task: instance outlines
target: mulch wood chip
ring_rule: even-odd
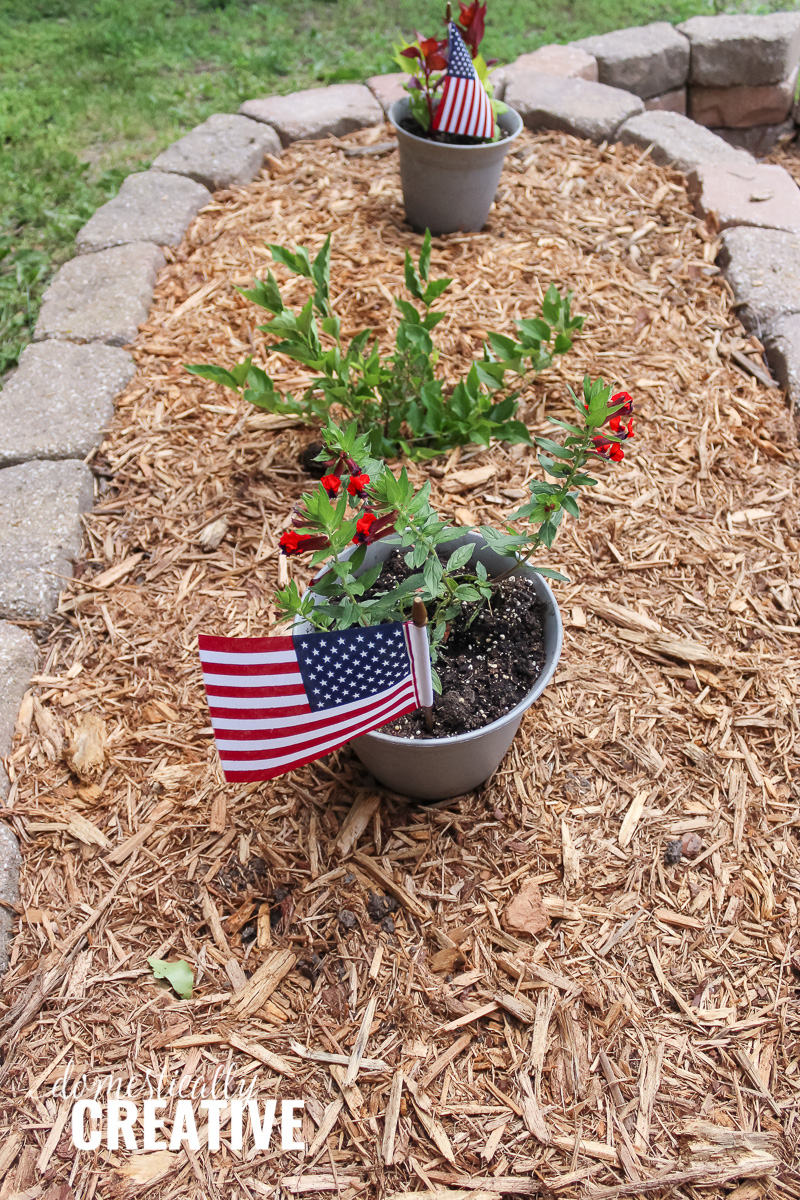
[[[556,586],[567,630],[556,679],[529,713],[501,769],[481,791],[426,809],[376,790],[347,749],[271,784],[226,788],[217,767],[195,647],[199,630],[251,636],[271,631],[275,583],[306,568],[277,556],[277,539],[308,480],[297,461],[312,432],[246,408],[230,393],[185,374],[183,362],[236,362],[251,352],[294,392],[304,384],[303,371],[264,352],[257,311],[234,290],[270,266],[269,241],[318,247],[331,230],[333,295],[347,333],[372,325],[388,347],[406,248],[420,245],[404,225],[395,154],[348,156],[345,150],[387,141],[383,130],[291,147],[252,184],[214,195],[162,272],[151,316],[134,347],[138,368],[93,465],[100,482],[80,561],[44,640],[44,663],[20,715],[8,812],[25,854],[18,932],[0,994],[0,1197],[384,1197],[410,1192],[429,1197],[799,1196],[800,1088],[798,775],[800,600],[797,440],[780,392],[765,386],[761,344],[743,333],[715,264],[716,236],[692,215],[682,181],[633,148],[595,147],[560,134],[526,135],[508,159],[488,229],[435,240],[432,272],[454,277],[439,332],[445,372],[454,379],[477,351],[483,333],[535,313],[549,281],[571,289],[587,324],[573,351],[523,393],[522,414],[536,433],[570,410],[565,385],[599,373],[635,395],[638,427],[621,466],[605,466],[581,522],[564,526],[551,559],[573,582]],[[230,1065],[233,1079],[257,1082],[260,1097],[305,1097],[305,1153],[252,1149],[183,1149],[136,1157],[124,1149],[75,1153],[57,1079],[210,1078]],[[413,476],[432,475],[434,499],[453,521],[501,522],[539,468],[527,447],[459,450]],[[188,959],[196,973],[194,997],[184,1001],[154,982],[147,957]],[[524,891],[537,932],[507,924],[506,907]],[[275,266],[287,300],[299,306],[308,285]]]

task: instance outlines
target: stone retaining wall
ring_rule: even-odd
[[[267,155],[277,156],[291,142],[343,134],[382,123],[387,107],[401,95],[403,75],[385,75],[360,84],[343,84],[247,101],[238,114],[216,114],[158,155],[150,170],[129,175],[116,197],[101,207],[77,234],[77,257],[60,268],[46,293],[33,340],[0,394],[0,644],[0,757],[9,756],[16,716],[35,669],[37,647],[28,632],[12,622],[46,621],[57,609],[60,586],[80,548],[82,512],[93,504],[93,477],[84,460],[100,442],[116,397],[135,372],[128,347],[148,314],[164,247],[174,247],[213,190],[253,181]],[[544,46],[496,73],[497,94],[519,111],[529,129],[559,129],[598,142],[616,140],[651,150],[654,160],[684,171],[699,215],[713,214],[724,234],[719,263],[731,284],[741,320],[765,343],[768,359],[795,408],[800,412],[800,191],[783,168],[759,164],[752,155],[766,153],[780,138],[793,135],[800,112],[793,103],[800,53],[800,12],[769,15],[696,17],[676,27],[663,22],[587,38],[568,46]],[[16,902],[19,854],[12,831],[0,820],[0,901]],[[0,904],[0,973],[11,926],[10,912]],[[13,811],[13,785],[0,765],[0,796]]]

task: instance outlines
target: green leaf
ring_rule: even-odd
[[[423,299],[423,291],[421,281],[411,258],[410,252],[407,249],[405,253],[404,270],[405,284],[411,295],[416,299],[422,301]]]
[[[462,546],[453,551],[448,560],[446,570],[451,573],[465,566],[469,562],[472,557],[474,549],[474,545],[470,543]]]
[[[189,373],[234,390],[239,391],[240,386],[234,374],[226,369],[212,364],[206,365],[194,365],[184,364],[184,368]]]
[[[580,515],[579,507],[575,498],[571,495],[567,495],[562,498],[562,505],[566,512],[574,518],[578,519]]]
[[[532,341],[537,343],[550,341],[551,331],[550,325],[546,321],[539,318],[525,319],[517,321],[516,324],[521,333],[525,335],[528,346]]]
[[[177,995],[184,999],[192,998],[193,982],[193,973],[190,964],[184,960],[179,960],[175,962],[170,962],[153,957],[149,957],[146,961],[151,968],[156,979],[166,979],[170,984]]]
[[[251,289],[237,289],[243,296],[274,314],[278,314],[285,311],[278,284],[270,270],[266,280],[255,280]]]
[[[550,568],[542,567],[531,564],[527,565],[537,574],[545,578],[552,579],[564,582],[571,582],[568,577]]]
[[[268,244],[274,260],[280,262],[294,272],[311,279],[311,266],[307,250],[300,248],[295,252],[290,251],[287,247],[273,244]]]
[[[329,296],[330,286],[330,259],[331,235],[329,232],[322,247],[314,261],[311,270],[312,277],[316,285],[314,300],[317,310],[324,316],[328,317],[332,316]]]
[[[571,461],[573,457],[572,453],[557,443],[550,439],[537,436],[535,440],[538,446],[557,458],[564,460]]]
[[[429,229],[426,228],[419,257],[419,274],[422,280],[427,282],[429,277],[431,250],[431,234]]]
[[[543,300],[542,312],[545,320],[554,326],[559,320],[561,310],[562,300],[558,291],[554,284],[550,284]]]
[[[426,306],[430,305],[446,291],[452,281],[452,278],[442,278],[428,283],[422,298]]]

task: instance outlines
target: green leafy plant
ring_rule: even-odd
[[[311,554],[310,566],[325,568],[303,595],[294,580],[276,595],[283,616],[308,620],[316,629],[333,630],[409,618],[414,597],[420,596],[431,611],[430,638],[433,662],[450,622],[469,604],[473,614],[491,599],[493,589],[524,561],[546,578],[566,580],[558,571],[531,561],[540,549],[552,547],[564,515],[579,518],[579,489],[597,484],[585,469],[589,461],[621,461],[624,457],[623,442],[633,436],[633,403],[627,392],[615,393],[601,380],[585,378],[582,399],[571,393],[581,423],[549,418],[567,434],[562,443],[538,437],[540,467],[554,482],[531,480],[531,498],[512,515],[503,529],[481,527],[480,533],[490,548],[512,560],[507,571],[491,579],[482,564],[470,565],[473,547],[468,545],[446,552],[446,545],[469,530],[443,522],[430,503],[431,481],[416,491],[404,466],[396,475],[381,462],[369,456],[369,439],[358,433],[355,422],[343,429],[331,424],[323,430],[325,473],[316,490],[304,495],[295,510],[292,527],[282,534],[279,545],[284,555]],[[381,589],[382,564],[362,570],[368,545],[388,536],[395,538],[410,575],[404,580]]]
[[[171,962],[153,957],[148,957],[147,962],[153,972],[155,979],[159,980],[163,979],[167,980],[177,995],[184,999],[191,999],[193,990],[193,973],[190,964],[184,960],[179,960]]]
[[[440,358],[431,334],[446,314],[432,308],[452,280],[430,278],[431,238],[426,232],[416,265],[406,250],[404,277],[410,299],[394,298],[400,314],[393,353],[382,357],[374,330],[365,329],[344,344],[340,319],[335,315],[330,294],[330,234],[313,262],[307,250],[270,245],[274,259],[311,282],[314,290],[298,313],[286,306],[272,272],[241,294],[272,314],[270,321],[259,329],[277,340],[270,347],[315,373],[301,397],[281,393],[270,375],[249,358],[232,369],[214,365],[187,365],[189,372],[234,390],[256,407],[281,415],[298,417],[311,424],[325,424],[333,415],[355,423],[358,433],[369,436],[371,454],[390,459],[401,454],[418,459],[435,457],[459,445],[473,443],[488,446],[492,438],[508,442],[531,443],[527,428],[516,416],[520,392],[531,379],[572,347],[572,337],[582,326],[584,317],[571,315],[572,292],[562,296],[552,284],[546,291],[540,316],[516,321],[517,337],[489,332],[481,357],[473,361],[465,377],[448,390],[435,372]]]

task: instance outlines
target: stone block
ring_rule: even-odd
[[[591,53],[577,45],[547,44],[534,51],[520,56],[506,68],[507,71],[524,70],[531,70],[567,78],[581,78],[589,82],[598,82],[599,78],[597,61]]]
[[[0,959],[0,975],[4,974],[8,967],[10,942],[13,938],[16,919],[13,909],[5,906],[15,905],[19,899],[19,873],[21,865],[21,858],[16,838],[9,826],[0,821],[0,903]]]
[[[576,78],[567,79],[531,71],[517,72],[506,87],[505,102],[519,112],[527,128],[559,130],[597,142],[612,139],[620,126],[630,118],[644,111],[643,101],[626,91]]]
[[[84,458],[98,443],[114,411],[114,398],[136,372],[132,356],[123,350],[97,343],[85,345],[50,340],[29,345],[23,350],[18,367],[0,392],[0,467],[35,459]]]
[[[149,242],[162,246],[178,246],[186,229],[199,211],[211,199],[208,189],[194,180],[156,170],[132,174],[125,179],[117,195],[98,209],[77,234],[76,244],[80,254],[136,242]]]
[[[83,342],[102,341],[114,345],[124,345],[135,341],[139,327],[148,317],[158,270],[164,265],[163,251],[151,243],[133,243],[92,254],[82,255],[65,263],[59,270],[45,293],[34,336],[39,340],[50,338]]]
[[[789,402],[796,415],[800,414],[800,312],[778,317],[761,336],[764,344],[768,361],[773,372],[780,385],[787,391]]]
[[[652,145],[652,161],[662,165],[672,165],[685,172],[702,163],[729,162],[751,162],[752,158],[743,151],[735,149],[707,129],[676,113],[661,111],[651,111],[627,121],[618,132],[617,137],[619,141],[645,148]]]
[[[700,216],[712,215],[720,229],[743,225],[800,233],[800,190],[790,175],[781,166],[754,163],[749,164],[706,164],[694,168],[688,175],[688,189]]]
[[[11,752],[13,735],[21,701],[28,687],[36,666],[37,654],[35,643],[26,632],[7,622],[0,622],[0,757],[7,757]],[[0,765],[0,797],[8,794],[8,776]],[[2,850],[0,846],[0,861],[2,858]]]
[[[737,313],[745,326],[763,339],[771,324],[779,318],[800,312],[800,234],[741,226],[723,231],[718,259],[734,292]]]
[[[381,107],[385,114],[392,105],[397,100],[407,98],[408,94],[402,85],[410,78],[407,72],[398,72],[382,75],[373,76],[366,81],[367,86]]]
[[[698,123],[708,127],[747,128],[756,125],[780,124],[788,117],[792,109],[797,73],[796,69],[788,78],[777,84],[754,87],[730,87],[726,88],[690,87],[688,97],[688,109],[690,117]]]
[[[274,96],[246,101],[239,110],[240,114],[273,126],[284,146],[301,139],[319,139],[331,136],[341,137],[356,130],[381,124],[384,119],[383,109],[369,88],[361,84],[347,83],[301,91],[283,96]]]
[[[644,99],[684,87],[688,79],[690,47],[688,39],[667,22],[656,22],[643,26],[622,29],[581,39],[573,44],[596,58],[600,83],[632,92]]]
[[[783,12],[766,15],[734,15],[696,16],[677,26],[678,30],[687,36],[691,44],[689,83],[706,87],[760,86],[778,83],[791,73],[800,58],[800,13]]]
[[[37,460],[0,470],[0,511],[3,515],[0,531],[0,617],[12,620],[44,619],[55,609],[64,581],[72,576],[72,561],[79,551],[82,532],[80,514],[91,506],[93,499],[93,476],[85,463],[72,460],[54,462]]]
[[[261,169],[266,154],[279,155],[282,148],[277,135],[271,127],[234,114],[220,113],[211,116],[157,156],[153,163],[153,169],[188,177],[211,191],[251,182]]]
[[[660,111],[673,112],[685,116],[687,109],[687,89],[683,87],[651,97],[645,100],[645,110],[650,111]]]
[[[718,128],[711,130],[732,146],[744,150],[758,158],[768,155],[778,144],[790,141],[797,133],[795,123],[792,119],[773,125],[757,125],[747,129],[730,129]]]

